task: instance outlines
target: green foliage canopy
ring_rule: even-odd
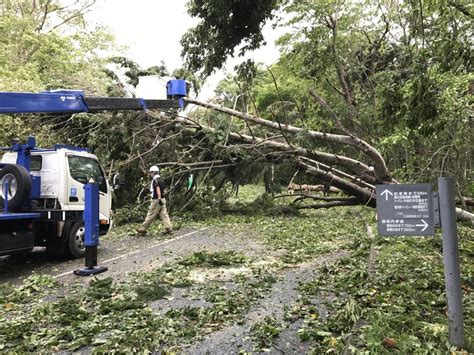
[[[104,51],[112,48],[113,38],[103,27],[89,28],[84,19],[84,14],[94,2],[80,0],[69,6],[63,6],[58,0],[30,1],[22,0],[18,1],[4,0],[0,6],[0,77],[0,91],[37,91],[62,88],[84,90],[87,94],[104,95],[109,82],[103,70],[106,62],[102,55]],[[14,136],[24,137],[34,133],[42,144],[47,145],[54,143],[49,130],[43,126],[25,125],[25,118],[2,116],[0,118],[1,127],[0,140],[1,145],[8,145]]]
[[[385,157],[390,169],[400,181],[434,181],[439,174],[456,176],[461,195],[472,193],[474,186],[472,179],[473,130],[472,97],[473,76],[471,40],[472,36],[472,5],[465,1],[412,2],[370,1],[344,2],[327,0],[323,1],[287,1],[283,8],[288,14],[288,33],[278,40],[282,55],[269,71],[262,70],[258,80],[250,82],[249,110],[262,117],[326,132],[335,132],[332,113],[318,104],[308,93],[310,89],[324,99],[346,128],[378,148]],[[357,152],[338,147],[321,147],[362,160]],[[242,82],[233,94],[226,92],[227,97],[237,97],[241,92]],[[227,77],[226,82],[238,79]]]
[[[190,71],[201,72],[204,77],[209,76],[216,69],[220,69],[225,62],[228,56],[233,56],[235,47],[242,45],[240,54],[259,47],[264,41],[262,33],[262,28],[266,20],[272,17],[272,12],[280,0],[230,0],[226,1],[214,0],[189,0],[188,5],[188,11],[191,16],[199,18],[200,22],[183,36],[181,43],[183,47],[182,54]]]

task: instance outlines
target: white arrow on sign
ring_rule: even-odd
[[[381,193],[381,196],[384,196],[385,194],[385,200],[388,201],[388,196],[389,194],[393,196],[393,194],[390,190],[386,189]]]
[[[415,226],[419,227],[423,227],[422,231],[424,231],[428,228],[429,224],[423,219],[420,220],[424,223],[422,224],[416,224]]]

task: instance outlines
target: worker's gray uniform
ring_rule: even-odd
[[[165,198],[163,198],[164,190],[164,184],[159,180],[160,176],[156,174],[153,178],[150,185],[150,191],[152,199],[146,218],[143,224],[143,228],[147,229],[157,218],[159,214],[159,216],[162,221],[164,226],[167,231],[172,231],[172,225],[167,211]],[[160,188],[161,195],[162,199],[158,199],[156,191],[157,186]]]

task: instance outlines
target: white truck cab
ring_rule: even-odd
[[[9,227],[0,226],[0,254],[7,254],[8,250],[2,250],[2,239],[8,239],[10,234],[15,237],[22,233],[26,233],[21,242],[15,249],[20,249],[28,244],[28,249],[38,245],[46,246],[49,251],[55,253],[67,253],[74,257],[83,257],[85,252],[84,239],[84,226],[82,220],[82,213],[84,209],[84,185],[92,180],[99,185],[99,210],[100,234],[105,234],[110,228],[112,223],[111,216],[112,190],[106,178],[104,170],[99,163],[97,157],[90,153],[86,149],[64,146],[55,146],[55,149],[35,149],[30,152],[30,175],[40,177],[40,197],[32,199],[29,207],[31,212],[37,212],[41,213],[41,218],[31,221],[32,226],[25,231],[21,221],[11,222]],[[16,164],[18,152],[6,152],[1,159],[3,164]],[[5,245],[12,245],[11,241]],[[7,232],[1,229],[10,229]],[[14,228],[20,227],[21,231]],[[31,236],[27,237],[28,232]]]

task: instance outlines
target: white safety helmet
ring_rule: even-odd
[[[150,173],[154,173],[159,174],[159,167],[158,167],[154,165],[155,166],[151,166],[149,170]]]

